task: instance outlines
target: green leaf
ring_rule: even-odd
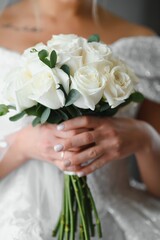
[[[111,106],[107,103],[103,103],[100,107],[99,111],[102,112],[103,112],[109,109],[110,107]]]
[[[46,58],[49,54],[47,50],[44,49],[40,51],[39,50],[38,55],[40,60],[42,60]]]
[[[61,123],[63,120],[63,118],[61,114],[58,110],[53,110],[55,111],[52,111],[47,121],[48,123],[57,124]]]
[[[32,53],[38,52],[37,49],[33,48],[29,51]]]
[[[56,66],[57,60],[57,54],[55,50],[54,49],[51,53],[50,58],[50,67],[53,68]]]
[[[135,93],[132,93],[130,97],[131,101],[139,103],[143,101],[144,99],[144,97],[142,93],[138,92],[133,92]]]
[[[11,122],[12,121],[16,121],[22,118],[26,113],[27,112],[23,111],[9,118]]]
[[[50,108],[46,108],[42,114],[41,119],[41,124],[45,124],[43,123],[47,122],[48,119],[50,115],[51,111],[51,109]]]
[[[61,115],[63,119],[63,121],[65,121],[69,119],[69,117],[63,110],[59,109],[58,111]]]
[[[26,114],[30,116],[37,116],[37,105],[30,108],[26,109],[25,110]]]
[[[48,59],[47,58],[49,54],[47,50],[44,49],[40,51],[39,50],[38,55],[40,60],[49,67],[51,67],[50,60]]]
[[[77,117],[80,116],[84,115],[83,114],[82,110],[77,107],[73,105],[72,106],[72,107],[74,110]]]
[[[88,42],[100,42],[100,38],[98,34],[94,34],[92,35],[88,38]]]
[[[78,101],[79,96],[80,98],[80,94],[76,89],[72,89],[69,93],[66,100],[65,106],[69,106],[73,104],[77,99]]]
[[[40,119],[43,113],[46,108],[46,107],[40,104],[38,104],[37,107],[36,112],[36,116],[40,117]]]
[[[51,68],[51,64],[49,59],[46,58],[41,61],[47,65],[47,66]]]
[[[61,68],[70,78],[70,69],[68,65],[65,64],[61,66]]]
[[[9,107],[3,104],[0,104],[0,116],[6,115],[9,111]]]
[[[11,105],[6,106],[8,107],[8,109],[16,110],[16,107]]]
[[[112,116],[116,114],[118,110],[118,107],[114,108],[110,108],[103,112],[101,112],[101,116]]]
[[[60,89],[64,94],[66,99],[67,97],[67,95],[65,90],[62,84],[59,84],[59,88],[57,89]]]
[[[32,126],[34,127],[41,123],[41,119],[38,117],[36,117],[32,122]]]

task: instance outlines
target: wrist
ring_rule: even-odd
[[[155,150],[156,148],[156,146],[159,141],[159,135],[156,131],[151,125],[146,122],[138,120],[138,133],[139,137],[138,144],[139,145],[135,154],[139,156],[140,155],[149,154]]]
[[[28,157],[26,151],[26,146],[27,142],[26,144],[25,133],[25,129],[21,129],[21,130],[15,133],[12,137],[11,142],[11,146],[14,152],[14,154],[18,162],[25,163],[28,159]]]

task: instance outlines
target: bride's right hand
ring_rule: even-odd
[[[83,131],[82,129],[72,130],[67,133],[68,134],[63,133],[59,136],[59,132],[57,129],[57,125],[53,124],[45,124],[43,125],[39,125],[35,127],[29,126],[28,126],[20,131],[19,131],[17,139],[17,143],[19,151],[23,157],[23,161],[27,161],[31,159],[35,159],[39,160],[46,161],[55,165],[59,168],[64,171],[68,170],[72,170],[74,169],[70,169],[70,162],[64,161],[63,159],[62,152],[58,151],[55,148],[61,139],[61,142],[66,140],[66,138],[71,137]],[[77,166],[74,170],[78,170],[80,168]],[[76,148],[78,149],[73,149],[73,151],[77,151],[80,149]]]

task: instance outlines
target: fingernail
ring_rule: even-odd
[[[71,163],[69,160],[65,160],[64,162],[64,166],[67,167],[68,167],[72,164]]]
[[[64,146],[60,144],[58,144],[54,146],[54,151],[58,152],[62,150],[63,150],[63,148]]]
[[[57,130],[60,131],[64,129],[64,124],[60,124],[57,126]]]
[[[81,177],[85,176],[85,173],[84,172],[79,172],[75,174],[79,177]]]

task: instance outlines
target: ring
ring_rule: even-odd
[[[64,157],[64,151],[62,151],[61,154],[61,159],[65,158]]]

